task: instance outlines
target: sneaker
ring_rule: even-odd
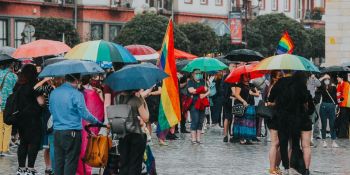
[[[54,175],[53,171],[51,169],[47,169],[46,171],[45,169],[45,175]]]
[[[224,143],[228,142],[228,136],[226,136],[223,138],[223,142],[226,142]]]
[[[269,173],[271,175],[279,175],[279,172],[276,170],[271,170],[270,168]]]
[[[339,145],[334,141],[332,141],[332,148],[339,148]]]
[[[13,157],[16,155],[10,152],[3,152],[2,155],[2,157]]]
[[[39,173],[33,168],[29,169],[28,169],[25,175],[39,175]]]
[[[326,146],[328,146],[326,141],[323,141],[323,147],[326,148],[328,147]]]
[[[28,173],[26,168],[18,168],[17,173],[16,171],[16,175],[27,175],[27,173]]]

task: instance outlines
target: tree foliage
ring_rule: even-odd
[[[231,43],[231,39],[230,35],[226,34],[227,35],[219,36],[218,37],[218,42],[217,53],[222,53],[220,54],[224,55],[228,54],[231,51],[233,50],[240,49],[244,48],[244,45],[236,45]]]
[[[209,53],[215,52],[217,47],[218,47],[218,39],[215,33],[212,28],[211,28],[207,25],[199,23],[186,23],[188,24],[183,24],[179,25],[180,30],[184,33],[185,33],[190,42],[190,47],[191,53],[192,53],[199,56],[204,56]]]
[[[308,29],[307,32],[309,36],[311,44],[311,47],[309,48],[307,57],[318,58],[324,58],[325,56],[325,30],[323,29]]]
[[[157,50],[160,50],[161,46],[168,23],[168,18],[163,16],[149,13],[145,13],[147,14],[136,15],[133,19],[126,23],[124,27],[123,27],[118,35],[114,40],[115,42],[123,45],[138,44],[146,45],[151,47]],[[174,40],[175,48],[186,51],[189,51],[189,41],[184,33],[180,31],[178,27],[174,24]]]
[[[47,39],[51,40],[62,41],[62,36],[64,32],[65,39],[65,43],[71,47],[79,43],[80,41],[79,35],[73,25],[71,21],[63,19],[57,18],[37,18],[32,20],[31,20],[29,24],[33,25],[35,28],[35,33],[34,37],[36,37],[36,39]]]
[[[301,56],[305,56],[309,55],[310,47],[312,46],[310,40],[308,33],[302,24],[284,15],[282,12],[278,14],[270,14],[259,16],[253,20],[248,23],[248,48],[258,51],[265,56],[269,56],[274,55],[279,41],[284,31],[288,31],[295,45],[295,49],[293,53]]]

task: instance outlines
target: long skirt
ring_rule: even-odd
[[[252,139],[256,137],[256,115],[255,106],[249,105],[246,109],[246,110],[243,116],[241,117],[234,117],[234,125],[233,130],[234,136],[235,138],[244,139]]]

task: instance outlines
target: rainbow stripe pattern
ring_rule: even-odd
[[[303,57],[295,55],[287,54],[280,54],[282,55],[277,55],[266,58],[257,64],[255,68],[253,69],[256,71],[262,71],[281,70],[289,70],[302,71],[319,72],[319,69],[310,61]]]
[[[181,119],[180,107],[179,92],[176,64],[175,65],[174,48],[173,25],[173,21],[170,19],[164,38],[158,63],[159,68],[169,75],[169,77],[164,79],[162,85],[160,106],[159,107],[159,112],[158,121],[161,131],[165,130],[177,124]]]
[[[287,31],[283,33],[282,37],[279,42],[277,49],[277,54],[286,54],[284,53],[292,54],[294,49],[294,45],[292,40],[290,36]]]

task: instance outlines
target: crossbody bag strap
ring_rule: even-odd
[[[8,71],[5,75],[0,86],[0,91],[2,91],[4,84],[4,83],[6,79],[6,78],[10,72]]]
[[[326,90],[326,91],[328,95],[332,101],[335,106],[336,104],[332,97],[329,93],[327,89]]]

